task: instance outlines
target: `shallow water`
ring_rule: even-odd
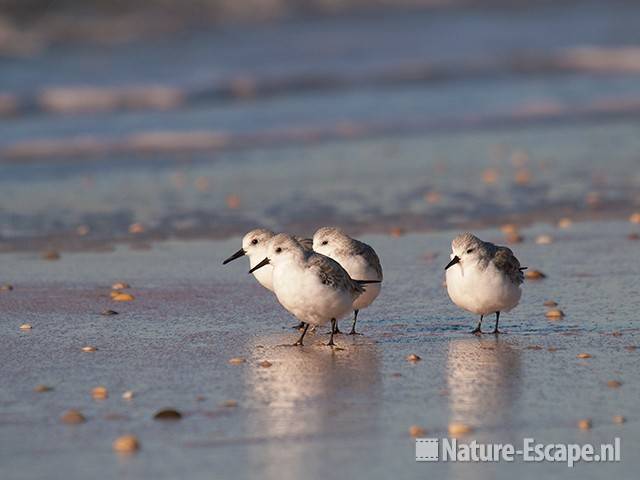
[[[238,237],[223,241],[159,242],[143,252],[122,246],[109,253],[64,253],[59,261],[49,262],[30,252],[2,254],[2,281],[14,284],[14,291],[0,292],[1,329],[0,340],[0,463],[6,478],[85,478],[174,478],[188,470],[190,478],[288,478],[334,476],[380,478],[434,475],[439,478],[576,478],[630,478],[640,465],[634,453],[640,448],[637,353],[624,348],[640,343],[634,300],[638,293],[638,242],[625,238],[634,229],[626,222],[584,222],[563,230],[540,223],[523,231],[526,241],[513,247],[522,263],[549,275],[542,281],[525,281],[522,303],[500,320],[506,335],[477,338],[468,334],[477,320],[451,304],[441,284],[452,232],[402,236],[369,235],[362,238],[378,250],[386,273],[383,291],[374,304],[360,314],[362,336],[336,338],[343,350],[329,351],[324,332],[311,337],[304,349],[278,346],[294,340],[293,321],[249,274],[244,259],[223,267],[219,262],[240,245]],[[488,464],[416,463],[408,426],[418,423],[433,437],[445,436],[448,423],[456,419],[477,427],[472,437],[480,441],[519,442],[526,436],[545,442],[602,443],[621,437],[622,462],[609,464],[579,464],[572,469],[560,464]],[[110,450],[114,437],[133,432],[141,438],[142,450],[132,457],[119,457]],[[108,300],[109,286],[117,279],[129,282],[136,301],[124,304]],[[71,407],[82,409],[89,421],[79,426],[60,425],[59,416]],[[153,421],[153,412],[171,405],[186,414],[178,423]],[[543,301],[555,299],[567,316],[558,322],[545,319]],[[106,401],[92,400],[90,388],[104,384],[111,394]],[[539,246],[531,240],[540,233],[552,234],[555,243]],[[593,429],[585,432],[575,427],[579,418],[592,418]],[[488,240],[502,240],[497,230],[481,230],[477,235]],[[41,383],[55,387],[50,393],[33,393],[33,387]],[[120,399],[120,395],[129,388],[137,393],[131,402]],[[246,357],[244,365],[228,365],[229,357]],[[413,365],[404,360],[410,352],[424,359]],[[105,318],[98,313],[109,307],[121,314]],[[612,415],[627,416],[625,425],[613,425]],[[236,409],[219,406],[230,398],[239,401]],[[85,354],[79,348],[90,343],[99,351]],[[624,384],[613,390],[605,384],[615,378]],[[26,321],[34,328],[26,333],[17,328]],[[268,369],[256,365],[265,358],[274,364]],[[591,353],[591,360],[576,359],[579,352]]]
[[[514,9],[449,9],[413,12],[372,12],[367,15],[298,20],[258,26],[194,32],[121,46],[59,45],[30,58],[0,58],[0,90],[18,105],[0,121],[0,248],[7,250],[53,247],[70,250],[108,245],[115,241],[175,237],[218,238],[240,234],[256,225],[310,232],[319,224],[338,224],[373,233],[397,227],[412,231],[448,228],[463,224],[494,225],[504,221],[554,220],[567,215],[585,218],[624,217],[639,206],[638,120],[640,116],[639,6],[631,2],[583,2]],[[108,95],[105,107],[79,113],[68,106],[83,88],[139,89],[123,102]],[[178,100],[159,110],[135,102],[157,84],[177,93]],[[44,101],[56,86],[72,93],[55,103]],[[145,227],[144,235],[129,236],[128,227],[137,221]],[[78,225],[90,233],[81,238],[74,232]],[[587,60],[575,54],[587,51]]]

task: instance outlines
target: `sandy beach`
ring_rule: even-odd
[[[513,247],[524,264],[546,273],[546,279],[525,281],[522,305],[501,320],[506,335],[476,337],[468,333],[477,320],[451,304],[441,283],[452,233],[364,236],[378,251],[386,266],[383,293],[370,309],[361,312],[362,337],[338,336],[336,351],[324,346],[327,334],[319,330],[302,349],[278,346],[295,340],[294,321],[247,273],[244,260],[222,267],[220,261],[237,248],[240,240],[158,242],[144,252],[121,246],[109,253],[64,253],[58,261],[45,261],[34,253],[2,253],[3,280],[12,283],[13,290],[0,292],[3,330],[0,348],[1,378],[0,463],[7,478],[66,478],[173,478],[188,470],[190,478],[293,478],[337,475],[384,479],[392,475],[491,478],[558,476],[573,478],[629,477],[638,465],[633,453],[639,447],[637,346],[640,342],[633,299],[638,290],[638,243],[626,237],[635,229],[627,222],[585,222],[563,229],[543,223],[522,231],[526,241]],[[425,464],[413,462],[414,442],[408,431],[413,424],[423,427],[431,437],[446,436],[449,423],[456,421],[472,426],[477,441],[508,441],[530,436],[540,441],[598,443],[621,437],[623,462],[608,464],[579,464],[571,469],[559,464]],[[127,432],[138,436],[142,448],[135,456],[115,456],[110,449],[114,438]],[[109,298],[111,283],[129,282],[133,302],[115,302]],[[59,419],[70,407],[81,411],[87,422],[65,426]],[[170,406],[184,415],[179,421],[154,421],[154,413]],[[545,318],[546,300],[555,300],[566,316],[558,321]],[[98,385],[108,388],[107,399],[93,400],[90,390]],[[502,240],[500,230],[478,231],[484,239]],[[553,237],[552,245],[539,245],[532,241],[541,234]],[[577,428],[581,418],[593,421],[590,431]],[[51,392],[33,392],[39,384],[52,387]],[[624,415],[626,424],[614,424],[613,416]],[[100,316],[106,308],[118,311],[119,315]],[[407,362],[410,353],[422,357],[420,362]],[[130,401],[121,397],[128,389],[135,393]],[[244,364],[229,364],[231,358],[244,358]],[[24,322],[33,325],[30,331],[19,330]],[[607,385],[611,380],[622,382],[618,389]],[[81,351],[87,345],[98,348],[93,352]]]

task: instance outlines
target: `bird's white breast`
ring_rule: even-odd
[[[317,274],[310,270],[299,266],[294,262],[288,262],[274,267],[273,274],[273,283],[274,291],[279,301],[286,309],[300,320],[315,325],[323,325],[329,322],[333,318],[338,319],[342,318],[351,312],[352,298],[349,292],[337,289],[323,284]]]
[[[499,311],[509,311],[518,304],[521,294],[520,286],[515,284],[505,275],[499,271],[490,262],[486,269],[480,269],[477,264],[466,265],[459,263],[447,269],[446,274],[447,291],[453,302],[460,307],[466,310],[479,315],[485,315]]]

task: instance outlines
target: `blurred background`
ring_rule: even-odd
[[[0,250],[109,248],[119,240],[142,246],[161,238],[217,238],[240,234],[258,225],[308,234],[324,223],[347,226],[351,232],[405,232],[529,222],[626,217],[640,206],[640,1],[347,0],[121,0],[0,0]]]

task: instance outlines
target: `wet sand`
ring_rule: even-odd
[[[0,462],[4,478],[175,478],[188,472],[189,478],[388,478],[392,476],[448,478],[631,478],[639,466],[640,375],[637,366],[640,337],[635,300],[639,292],[640,243],[626,237],[638,227],[626,222],[584,222],[563,229],[540,223],[522,231],[526,242],[512,246],[523,264],[548,274],[545,280],[525,282],[522,304],[500,320],[506,335],[477,338],[469,334],[477,319],[451,305],[442,284],[452,232],[401,236],[369,235],[363,239],[377,248],[386,271],[383,291],[377,301],[360,315],[361,337],[338,336],[336,351],[320,344],[328,339],[322,331],[311,337],[304,349],[278,346],[295,340],[294,321],[248,274],[245,260],[222,267],[220,261],[238,248],[239,240],[154,242],[149,250],[133,250],[121,244],[112,252],[64,252],[58,261],[44,261],[36,252],[1,253],[2,283],[12,283],[14,290],[0,292]],[[476,429],[467,439],[516,443],[526,436],[544,442],[605,443],[618,436],[622,439],[622,462],[613,464],[579,464],[571,470],[561,464],[486,464],[416,463],[409,426],[421,425],[431,437],[443,437],[450,421],[463,421]],[[113,439],[128,432],[137,435],[143,448],[136,454],[122,457],[111,450]],[[118,303],[109,298],[111,283],[127,281],[135,301]],[[70,408],[78,408],[88,420],[80,425],[62,425],[59,417]],[[184,418],[173,422],[154,421],[153,414],[164,407],[178,408]],[[557,322],[546,319],[543,301],[556,300],[566,316]],[[110,394],[106,400],[91,399],[92,387],[105,385]],[[477,231],[483,239],[503,241],[499,230]],[[551,245],[537,245],[532,239],[543,233],[554,237]],[[584,432],[575,425],[582,418],[592,419],[593,429]],[[34,393],[37,384],[52,386],[52,392]],[[627,423],[614,425],[612,415],[625,415]],[[404,360],[412,352],[423,358],[415,364]],[[240,366],[227,363],[233,356],[247,359]],[[136,393],[131,401],[120,398],[126,389]],[[622,381],[621,388],[608,388],[610,379]],[[120,315],[100,316],[104,309],[115,309]],[[30,332],[18,329],[23,322],[32,324]],[[97,346],[96,352],[82,352],[85,345]],[[589,353],[593,358],[577,359],[578,353]],[[273,364],[267,368],[258,365],[265,359]],[[237,408],[222,405],[235,399]]]

